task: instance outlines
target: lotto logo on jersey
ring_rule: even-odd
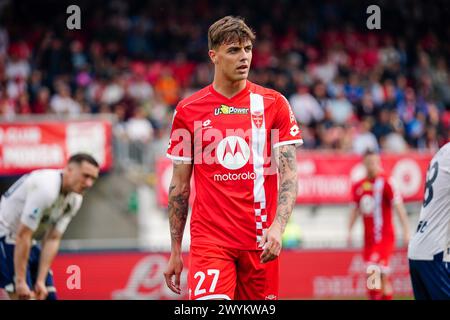
[[[300,131],[299,127],[296,124],[292,126],[290,130],[290,132],[291,136],[295,137]]]
[[[223,166],[228,169],[232,170],[236,170],[241,168],[249,161],[250,155],[250,149],[248,145],[244,139],[240,137],[236,136],[230,136],[225,138],[218,144],[216,153],[218,162]]]

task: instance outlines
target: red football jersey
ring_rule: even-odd
[[[299,127],[288,103],[284,96],[273,90],[267,89],[247,81],[246,86],[243,90],[230,99],[220,94],[210,85],[202,89],[179,103],[175,111],[167,156],[172,159],[194,162],[193,172],[196,194],[192,210],[191,225],[191,243],[196,244],[214,243],[225,247],[246,250],[258,249],[258,243],[261,239],[264,230],[268,228],[275,217],[278,192],[278,180],[276,162],[271,157],[273,148],[281,145],[302,143]]]
[[[366,178],[354,184],[352,192],[354,204],[358,207],[363,217],[364,226],[365,234],[364,232],[365,247],[371,247],[385,242],[389,243],[394,241],[394,231],[392,217],[392,207],[395,202],[401,202],[402,200],[400,193],[396,192],[393,183],[385,175],[379,175],[373,179]]]

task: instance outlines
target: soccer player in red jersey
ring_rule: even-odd
[[[392,218],[392,206],[397,211],[403,230],[403,238],[404,245],[407,245],[409,240],[409,226],[407,214],[400,194],[396,190],[390,178],[386,176],[383,172],[379,155],[369,150],[364,156],[364,163],[367,173],[366,177],[353,185],[352,193],[353,197],[353,208],[350,219],[349,228],[349,243],[352,228],[359,214],[363,216],[364,230],[364,248],[363,255],[366,262],[367,266],[376,266],[381,276],[380,288],[368,286],[368,295],[370,300],[391,300],[393,292],[392,284],[389,278],[389,262],[395,243],[394,230]]]
[[[165,274],[166,283],[173,292],[180,293],[180,277],[183,267],[181,252],[182,237],[188,213],[188,201],[190,193],[190,179],[193,171],[196,191],[190,224],[191,237],[188,281],[189,299],[278,299],[278,258],[281,249],[282,235],[295,203],[297,191],[296,146],[302,143],[298,124],[285,97],[273,90],[261,87],[247,80],[252,57],[252,46],[255,36],[241,18],[227,16],[211,25],[208,32],[209,56],[214,66],[214,78],[211,84],[178,103],[175,111],[167,156],[173,160],[173,173],[169,193],[169,217],[171,237],[171,254]]]

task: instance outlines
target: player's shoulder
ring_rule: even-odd
[[[440,148],[436,155],[437,158],[441,158],[450,162],[450,142],[448,142]]]
[[[445,150],[445,152],[450,152],[450,140],[440,148],[442,149],[440,150]]]
[[[378,174],[375,180],[375,182],[379,181],[379,182],[384,184],[382,185],[392,185],[394,180],[394,177],[389,175],[384,172],[383,172],[379,174]]]
[[[450,142],[447,142],[446,144],[441,147],[433,157],[431,161],[430,162],[430,166],[436,166],[437,163],[438,165],[439,171],[445,172],[450,175]]]
[[[62,174],[61,170],[53,169],[42,169],[38,170],[35,170],[31,172],[29,177],[32,182],[33,180],[33,183],[38,184],[43,188],[57,188],[59,189],[61,181],[61,174]]]
[[[353,180],[352,184],[352,188],[355,190],[363,185],[367,180],[364,176],[363,178],[358,178],[360,179]]]
[[[51,191],[55,191],[58,195],[61,184],[61,177],[62,173],[61,170],[53,169],[42,169],[36,170],[31,172],[29,178],[31,183],[37,187],[42,190],[46,190],[47,192]]]
[[[391,175],[384,175],[385,184],[385,188],[391,188],[394,192],[399,191],[400,187],[399,188],[399,183],[396,178],[395,176]]]
[[[266,99],[275,101],[279,99],[279,98],[283,98],[286,99],[281,93],[273,89],[261,86],[252,82],[250,82],[250,84],[249,91],[254,94],[258,94],[262,96]]]
[[[357,198],[362,196],[364,192],[368,191],[367,188],[367,184],[365,184],[369,181],[365,178],[359,178],[361,179],[354,180],[351,184],[351,194],[352,196]]]
[[[211,93],[209,89],[209,85],[205,87],[180,100],[177,106],[177,111],[179,111],[189,106],[195,106],[195,103],[198,103],[202,101],[202,99],[206,99]]]

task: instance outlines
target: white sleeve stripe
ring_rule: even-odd
[[[303,139],[298,139],[296,140],[290,140],[276,143],[273,147],[275,148],[281,146],[285,145],[294,144],[302,145],[303,143]]]
[[[192,158],[188,157],[186,157],[174,156],[168,153],[167,152],[166,157],[172,160],[185,161],[192,161]]]

